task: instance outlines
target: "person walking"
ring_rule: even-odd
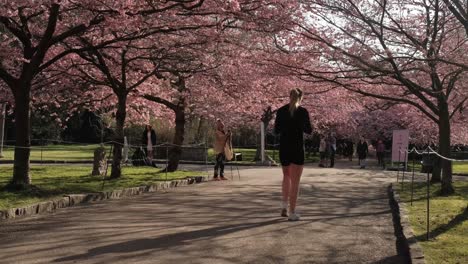
[[[333,168],[335,163],[335,157],[337,149],[336,136],[334,132],[332,132],[329,137],[328,139],[330,147],[329,145],[329,147],[330,153],[329,151],[330,159],[330,168]]]
[[[326,164],[325,164],[327,156],[327,143],[325,139],[325,138],[322,137],[320,140],[319,150],[320,156],[319,168],[320,167],[326,167]]]
[[[346,143],[346,154],[349,159],[349,161],[352,161],[354,150],[353,142],[350,140],[349,139]]]
[[[359,162],[360,168],[363,169],[366,167],[366,160],[368,152],[368,145],[364,138],[362,136],[357,146],[357,151]]]
[[[154,147],[156,144],[156,139],[157,139],[155,131],[152,127],[152,126],[148,124],[148,125],[145,126],[145,129],[142,135],[142,145],[147,147],[146,148],[146,152],[147,162],[149,162],[152,166],[153,162],[153,159]]]
[[[376,153],[378,160],[378,165],[384,167],[385,165],[384,161],[385,145],[381,139],[380,138],[377,142],[376,147]]]
[[[312,130],[308,111],[300,105],[303,98],[303,93],[301,89],[295,88],[290,91],[290,102],[277,110],[274,129],[275,133],[280,135],[280,149],[279,154],[283,172],[281,216],[286,217],[291,221],[298,221],[300,217],[296,210],[297,199],[299,188],[300,179],[303,171],[304,163],[304,133],[311,134]],[[289,201],[289,214],[287,208]]]
[[[216,125],[215,137],[214,150],[216,161],[214,169],[214,174],[213,178],[216,182],[220,179],[218,177],[219,175],[221,180],[228,180],[224,176],[224,170],[226,158],[226,146],[230,143],[231,131],[225,132],[225,126],[223,122],[218,118]]]

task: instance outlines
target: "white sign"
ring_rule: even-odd
[[[409,131],[407,130],[395,130],[394,132],[393,130],[392,151],[392,162],[407,162],[408,155],[404,153],[406,152],[404,151],[408,149],[409,141]]]

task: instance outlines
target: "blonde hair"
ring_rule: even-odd
[[[298,88],[295,88],[290,91],[290,99],[289,110],[292,117],[298,108],[302,100],[303,96],[303,92],[302,90]]]

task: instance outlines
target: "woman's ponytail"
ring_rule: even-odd
[[[290,100],[289,109],[291,116],[294,116],[295,111],[297,110],[301,102],[303,97],[303,93],[301,89],[297,88],[290,90]]]

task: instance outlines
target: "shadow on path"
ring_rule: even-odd
[[[61,258],[54,260],[54,262],[75,261],[87,259],[100,255],[112,253],[129,253],[147,250],[162,250],[177,246],[185,245],[198,240],[209,239],[245,230],[284,222],[284,219],[275,219],[269,221],[250,223],[229,225],[210,228],[186,232],[164,235],[160,237],[156,238],[139,239],[90,249],[87,253],[78,255]]]

